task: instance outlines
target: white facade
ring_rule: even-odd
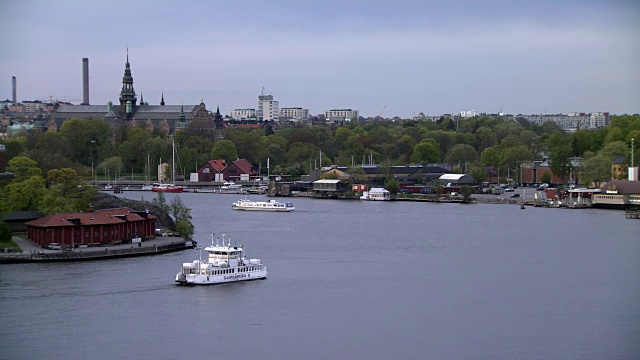
[[[229,111],[228,115],[233,119],[238,121],[243,120],[245,120],[249,118],[256,118],[256,111],[257,110],[248,108],[246,109],[234,109],[230,111]]]
[[[280,111],[280,119],[295,120],[305,120],[309,118],[309,111],[308,109],[304,109],[297,107],[299,108],[281,108]]]
[[[349,121],[353,119],[356,120],[359,118],[359,111],[350,109],[333,109],[325,112],[325,118],[327,122]]]
[[[279,109],[279,102],[274,100],[272,95],[260,95],[258,104],[257,117],[259,121],[279,121],[280,110]]]
[[[542,125],[546,122],[550,121],[559,125],[563,130],[567,130],[581,128],[579,129],[593,128],[590,124],[590,115],[583,113],[568,113],[570,114],[535,115],[519,115],[516,117],[521,117],[526,119],[530,122],[537,125]]]
[[[597,113],[592,113],[590,114],[589,125],[590,128],[594,129],[607,126],[610,123],[609,118],[609,113],[607,112],[595,112]]]
[[[463,118],[468,118],[476,116],[476,114],[475,110],[465,110],[460,112],[460,116]]]

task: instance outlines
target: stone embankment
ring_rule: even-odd
[[[21,248],[22,252],[12,253],[0,253],[0,263],[52,262],[73,261],[101,260],[117,258],[141,256],[154,255],[188,249],[192,249],[196,243],[179,237],[158,237],[138,243],[133,243],[103,246],[98,246],[82,248],[76,248],[71,251],[55,250],[51,250],[40,248],[35,244],[30,241],[20,237],[13,237],[14,242]]]

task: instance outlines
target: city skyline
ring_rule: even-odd
[[[82,99],[82,58],[89,57],[90,103],[97,105],[117,101],[128,47],[136,94],[151,104],[159,104],[162,92],[168,104],[197,104],[202,99],[211,108],[219,103],[222,113],[238,108],[255,108],[263,86],[284,107],[302,107],[317,115],[331,109],[352,108],[366,117],[379,115],[409,117],[422,112],[428,115],[474,110],[478,112],[524,114],[583,112],[638,113],[640,94],[640,25],[635,23],[640,5],[632,1],[567,1],[560,4],[549,1],[517,3],[494,1],[480,3],[464,1],[449,5],[438,2],[398,1],[391,6],[385,1],[301,3],[281,0],[269,5],[254,0],[236,3],[191,1],[187,3],[142,1],[137,3],[92,1],[0,2],[2,13],[7,15],[0,28],[5,37],[5,51],[0,53],[0,99],[11,98],[11,77],[17,76],[18,101],[54,98]]]

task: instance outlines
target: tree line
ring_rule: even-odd
[[[389,166],[413,164],[452,164],[454,172],[466,172],[478,181],[484,181],[497,173],[504,177],[510,171],[515,174],[522,163],[536,159],[547,159],[555,175],[565,179],[572,169],[570,159],[577,156],[585,159],[580,171],[583,185],[610,177],[612,161],[620,156],[628,161],[631,138],[640,139],[640,115],[621,115],[611,117],[609,126],[594,130],[580,129],[572,133],[565,133],[554,121],[538,125],[521,118],[514,120],[497,117],[443,118],[435,122],[406,120],[355,121],[342,125],[314,125],[287,123],[266,123],[260,128],[228,126],[223,139],[215,139],[192,129],[178,130],[174,137],[177,156],[176,171],[187,174],[195,171],[208,160],[225,159],[228,163],[242,157],[260,168],[265,175],[268,158],[271,174],[285,174],[295,179],[322,165],[359,166],[373,159],[375,163]],[[30,133],[22,137],[5,140],[7,161],[21,155],[36,161],[43,174],[55,169],[71,168],[79,175],[113,178],[131,173],[152,175],[160,162],[170,161],[172,154],[172,140],[159,130],[149,131],[140,127],[122,127],[114,130],[106,122],[96,119],[72,119],[64,123],[58,132]]]

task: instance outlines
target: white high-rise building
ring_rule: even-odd
[[[259,98],[257,114],[258,121],[279,121],[279,117],[280,113],[278,101],[273,100],[273,95],[260,95]]]
[[[228,116],[237,121],[245,120],[253,118],[254,120],[256,117],[256,110],[254,109],[249,108],[245,109],[234,109],[230,111],[229,110]]]
[[[280,111],[280,119],[283,120],[305,120],[309,118],[309,109],[303,109],[299,107],[295,107],[297,108],[281,108]]]

